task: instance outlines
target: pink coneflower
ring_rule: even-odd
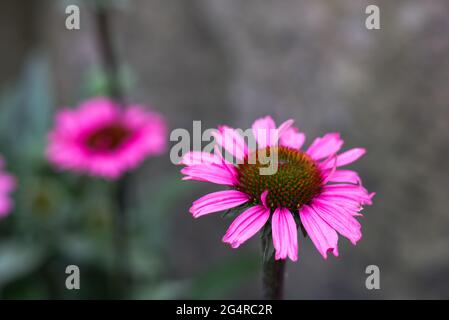
[[[12,200],[10,198],[10,193],[15,189],[16,185],[16,181],[14,177],[8,173],[4,172],[5,163],[1,155],[0,157],[0,218],[1,218],[9,214],[13,206]]]
[[[293,126],[293,120],[286,121],[277,128],[272,118],[268,116],[253,122],[252,131],[257,143],[257,148],[250,150],[243,137],[234,129],[222,126],[214,134],[216,143],[239,161],[235,165],[225,159],[217,147],[214,154],[199,152],[190,152],[184,156],[181,163],[186,166],[182,169],[185,180],[198,180],[227,186],[231,189],[208,194],[195,201],[190,209],[191,214],[196,218],[208,214],[238,207],[247,208],[232,223],[222,240],[236,249],[265,226],[271,223],[271,232],[276,260],[289,258],[295,262],[298,256],[297,241],[297,230],[301,225],[322,256],[326,258],[329,251],[338,256],[337,242],[339,233],[355,244],[362,236],[360,223],[354,218],[360,214],[363,205],[370,205],[373,194],[369,194],[363,186],[357,172],[339,169],[357,160],[365,153],[365,149],[355,148],[339,154],[343,141],[338,133],[330,133],[315,139],[306,151],[301,150],[306,136]],[[267,155],[277,160],[277,172],[273,174],[261,174],[260,169],[268,166],[262,159]]]
[[[113,101],[104,97],[96,97],[83,102],[77,109],[64,109],[58,112],[56,118],[56,125],[49,135],[49,144],[47,150],[47,158],[58,168],[110,179],[119,178],[124,172],[136,168],[147,156],[160,154],[166,149],[166,125],[164,119],[157,113],[145,110],[141,105],[130,105],[122,109]]]

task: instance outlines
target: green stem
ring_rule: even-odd
[[[114,217],[114,227],[115,265],[115,286],[118,293],[121,297],[126,297],[131,286],[132,277],[130,265],[129,222],[129,218],[127,212],[127,191],[129,183],[129,176],[124,176],[118,182],[116,188],[115,199],[117,199],[117,206],[116,213]],[[111,29],[109,15],[106,9],[102,7],[97,7],[95,14],[99,49],[104,67],[109,79],[109,94],[123,109],[125,106],[125,98],[120,84],[119,75],[119,64],[114,49]]]
[[[126,207],[127,199],[127,186],[129,182],[129,176],[125,176],[117,182],[116,191],[116,197],[118,204],[115,217],[114,229],[115,255],[116,262],[115,265],[116,268],[115,273],[115,282],[117,291],[121,296],[126,297],[131,285],[132,277],[130,265],[129,223]]]
[[[269,242],[265,236],[262,240],[262,245],[264,257],[263,268],[263,291],[265,299],[274,300],[282,300],[283,298],[284,281],[285,267],[285,260],[275,260],[275,254],[273,253],[268,257],[266,256],[269,251]]]

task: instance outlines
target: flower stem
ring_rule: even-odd
[[[132,277],[130,265],[129,225],[129,221],[126,208],[127,200],[127,188],[129,177],[125,176],[117,182],[116,191],[116,197],[118,204],[116,211],[114,227],[115,264],[115,285],[117,291],[120,296],[126,297],[131,285]]]
[[[285,260],[275,260],[275,254],[271,253],[267,258],[267,253],[269,250],[269,242],[265,236],[262,240],[262,246],[264,255],[263,262],[263,293],[265,299],[274,300],[279,300],[283,299],[284,278],[285,270]]]
[[[115,198],[117,201],[117,206],[116,213],[114,217],[114,229],[115,265],[115,276],[114,283],[118,294],[122,297],[126,297],[131,285],[132,278],[131,269],[129,263],[130,258],[129,237],[129,218],[127,214],[127,191],[129,183],[129,176],[124,176],[117,182]],[[107,10],[103,7],[96,7],[95,16],[99,50],[105,71],[108,77],[109,85],[109,95],[119,104],[121,108],[125,108],[125,97],[120,84],[119,73],[119,64],[114,50],[109,15]]]
[[[124,94],[120,84],[120,80],[118,60],[115,53],[112,38],[112,34],[109,16],[105,8],[97,8],[96,13],[96,25],[97,29],[99,50],[104,68],[108,77],[108,89],[109,93],[120,105],[124,106]]]

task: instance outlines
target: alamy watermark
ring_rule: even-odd
[[[80,288],[80,270],[78,266],[74,265],[70,265],[66,267],[65,273],[69,275],[66,278],[65,285],[68,290],[79,290]]]
[[[374,30],[372,29],[379,30],[380,28],[380,10],[378,6],[374,5],[370,5],[366,7],[365,12],[368,16],[365,21],[365,27],[369,30]]]
[[[80,10],[78,6],[76,5],[68,5],[65,9],[65,14],[66,12],[67,16],[65,20],[65,25],[68,30],[79,30],[80,28]]]
[[[379,290],[380,288],[380,268],[376,265],[368,265],[365,270],[365,273],[369,275],[368,276],[365,281],[365,286],[368,290],[372,290],[374,289]]]
[[[170,159],[173,164],[180,164],[184,158],[193,152],[198,152],[200,162],[208,159],[201,159],[205,153],[214,155],[215,159],[214,164],[220,164],[225,163],[238,165],[243,163],[260,165],[259,171],[261,175],[275,175],[278,169],[278,154],[275,147],[279,139],[280,133],[280,129],[235,129],[227,127],[222,127],[218,129],[210,129],[202,130],[201,121],[193,121],[192,135],[187,129],[182,128],[174,129],[170,135],[170,141],[177,143],[170,149]],[[271,146],[270,148],[260,146]],[[256,142],[255,136],[258,137]]]

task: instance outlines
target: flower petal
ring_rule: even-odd
[[[210,164],[204,164],[200,165],[193,165],[185,167],[181,171],[181,173],[187,176],[182,179],[185,180],[193,180],[209,182],[218,184],[223,185],[228,185],[232,186],[238,183],[237,177],[237,173],[235,167],[224,164],[220,165]]]
[[[273,244],[276,251],[275,256],[276,260],[289,258],[293,261],[296,261],[298,256],[297,237],[297,227],[294,219],[292,215],[288,209],[284,208],[277,208],[274,213],[272,217],[272,232]]]
[[[313,159],[318,160],[329,156],[339,151],[343,145],[343,141],[340,137],[340,133],[330,133],[325,135],[321,138],[316,138],[312,144],[308,149],[306,153],[310,155]]]
[[[365,188],[360,185],[346,184],[335,184],[331,185],[327,185],[323,187],[322,191],[322,195],[329,195],[340,196],[348,198],[357,201],[361,204],[371,204],[371,199],[373,196],[373,194],[369,194]]]
[[[270,210],[260,205],[258,205],[250,208],[245,211],[236,218],[230,226],[222,240],[223,242],[231,244],[232,248],[237,248],[243,243],[250,238],[260,230],[265,224],[268,220],[270,216]]]
[[[277,138],[281,137],[283,135],[291,128],[294,123],[294,120],[292,119],[290,119],[285,121],[278,127],[277,132]],[[277,142],[278,141],[274,142],[277,143]]]
[[[338,236],[336,231],[332,228],[313,210],[309,206],[305,205],[299,211],[301,221],[308,235],[318,250],[325,259],[327,259],[327,252],[331,251],[335,255],[333,256],[338,256],[338,249],[337,245],[338,241]]]
[[[96,97],[83,101],[77,109],[63,109],[56,114],[55,126],[48,135],[48,143],[46,153],[48,160],[59,169],[88,174],[92,176],[98,176],[108,179],[116,179],[126,172],[135,168],[145,160],[147,156],[160,154],[165,151],[167,129],[164,119],[159,115],[141,106],[135,105],[128,105],[123,109],[111,99],[102,97]],[[107,141],[99,148],[90,145],[89,140],[93,137],[99,141]],[[115,136],[116,128],[120,129],[120,135]]]
[[[356,161],[357,160],[366,153],[366,149],[362,148],[354,148],[338,155],[337,158],[337,167],[343,166],[351,163]]]
[[[265,190],[261,195],[261,199],[262,205],[266,208],[268,208],[267,202],[268,190]]]
[[[211,213],[226,210],[231,208],[236,207],[244,203],[248,202],[250,197],[245,193],[239,191],[233,190],[226,190],[224,191],[220,191],[208,194],[195,201],[192,205],[189,211],[195,218]]]
[[[360,240],[362,236],[361,231],[361,226],[359,222],[350,214],[346,211],[336,206],[332,206],[316,199],[311,206],[314,211],[325,221],[334,229],[339,233],[349,239],[354,245]]]
[[[181,164],[189,166],[191,165],[208,164],[221,164],[222,162],[220,158],[216,155],[211,153],[198,151],[190,151],[185,154],[182,159],[180,163]]]
[[[8,193],[14,190],[16,186],[16,179],[11,175],[4,173],[0,172],[0,193]]]
[[[305,134],[301,132],[296,128],[295,127],[291,127],[283,133],[280,137],[279,143],[283,146],[292,148],[298,150],[301,148],[304,143],[305,139]]]
[[[221,126],[218,130],[213,132],[212,134],[214,137],[217,144],[239,160],[243,160],[248,153],[247,146],[244,139],[235,129],[225,126]]]
[[[360,184],[361,180],[357,172],[350,170],[336,170],[332,175],[329,180],[331,182],[346,182],[356,184]]]

